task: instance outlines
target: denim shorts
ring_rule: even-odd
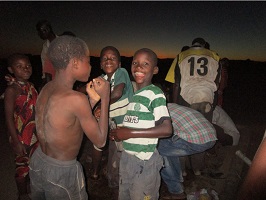
[[[119,200],[138,200],[142,199],[149,200],[157,200],[159,197],[159,189],[161,182],[160,170],[163,165],[163,160],[156,149],[152,156],[149,160],[141,160],[135,156],[131,155],[124,151],[122,153],[120,164],[120,168],[119,175],[120,173],[119,192]]]

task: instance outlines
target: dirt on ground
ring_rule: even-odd
[[[265,131],[265,125],[257,124],[255,125],[236,125],[241,134],[240,140],[238,146],[225,146],[217,145],[216,150],[217,156],[206,155],[204,160],[206,167],[200,176],[196,176],[190,168],[187,168],[187,175],[184,179],[184,185],[188,198],[188,199],[194,197],[194,200],[199,199],[199,192],[205,192],[209,199],[232,200],[236,199],[237,192],[248,170],[248,165],[241,160],[235,153],[238,149],[248,157],[251,161],[260,143]],[[79,159],[83,166],[87,181],[87,187],[89,196],[91,200],[114,200],[112,189],[108,187],[108,182],[106,176],[107,172],[106,168],[108,157],[108,150],[104,151],[101,165],[102,167],[100,173],[100,179],[96,181],[89,178],[92,168],[92,159],[91,154],[93,146],[88,139],[84,138],[82,149]],[[160,190],[160,199],[169,193],[163,179]]]

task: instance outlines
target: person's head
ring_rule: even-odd
[[[222,58],[220,61],[220,63],[222,66],[223,67],[229,67],[229,59],[227,58]]]
[[[110,78],[114,73],[121,65],[121,59],[119,51],[114,47],[112,46],[107,46],[102,49],[100,55],[100,65],[103,70],[107,75]]]
[[[206,41],[202,38],[195,38],[192,42],[192,46],[198,46],[206,48],[205,47]]]
[[[32,74],[32,67],[29,59],[27,55],[16,53],[11,55],[10,55],[7,60],[8,62],[8,71],[12,74],[13,74],[15,78],[19,81],[21,81],[25,82],[29,79]]]
[[[36,25],[36,29],[40,38],[44,40],[46,40],[50,37],[54,35],[52,28],[52,27],[49,21],[45,20],[39,20]]]
[[[209,50],[210,50],[210,45],[207,41],[205,44],[205,48]]]
[[[183,46],[181,50],[181,52],[188,50],[190,47],[188,46]]]
[[[151,84],[152,82],[153,75],[158,73],[159,69],[157,65],[157,63],[158,59],[156,53],[151,50],[147,48],[142,48],[135,52],[134,56],[133,57],[131,68],[132,76],[134,77],[135,81],[137,84],[139,89]]]
[[[67,35],[58,37],[52,41],[49,47],[48,52],[48,57],[53,65],[56,71],[60,70],[64,70],[68,67],[72,67],[73,69],[73,74],[76,78],[77,80],[82,81],[84,82],[88,80],[91,70],[90,60],[89,55],[89,51],[88,47],[84,41],[76,37],[70,36],[65,36]]]
[[[71,36],[76,37],[76,36],[73,32],[69,31],[64,31],[63,33],[58,36],[68,35]]]

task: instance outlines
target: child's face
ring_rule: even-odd
[[[150,85],[152,80],[153,74],[155,74],[158,72],[158,68],[159,67],[155,66],[154,62],[148,52],[140,52],[134,56],[133,59],[131,67],[132,76],[133,76],[135,80],[139,87],[138,88],[140,89],[148,85]]]
[[[22,81],[25,82],[29,79],[32,74],[32,67],[30,62],[29,59],[25,58],[19,58],[13,62],[12,66],[8,67],[9,72],[14,74],[14,75],[18,81]]]
[[[118,59],[117,54],[112,50],[106,50],[103,54],[103,55],[100,60],[100,63],[101,67],[105,73],[106,73],[108,77],[111,77],[114,73],[120,66],[121,64]]]
[[[88,81],[88,80],[90,76],[91,70],[90,59],[89,52],[87,52],[86,56],[82,58],[83,59],[79,61],[80,69],[80,76],[78,80],[84,82]]]
[[[48,37],[50,33],[50,29],[47,25],[43,24],[39,29],[37,29],[39,37],[44,40],[48,39]]]

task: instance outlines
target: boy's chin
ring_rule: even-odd
[[[89,78],[89,76],[87,77],[83,77],[85,78],[78,79],[78,81],[83,82],[87,82]]]

